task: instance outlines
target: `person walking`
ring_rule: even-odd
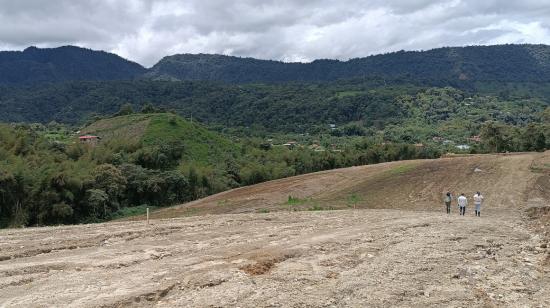
[[[446,206],[446,210],[447,214],[450,214],[451,212],[451,208],[452,196],[450,192],[447,192],[445,197],[444,200]]]
[[[457,200],[458,202],[459,209],[460,215],[464,216],[465,214],[466,207],[468,203],[468,201],[464,194],[462,193],[461,193]]]
[[[483,201],[484,198],[482,194],[478,191],[474,196],[475,213],[477,217],[480,217],[480,213],[481,205]]]

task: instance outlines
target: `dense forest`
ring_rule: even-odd
[[[95,146],[80,142],[67,126],[55,123],[47,125],[35,124],[1,125],[0,133],[0,227],[68,223],[97,222],[127,215],[137,208],[166,206],[192,200],[224,190],[274,179],[323,170],[356,165],[414,158],[432,158],[440,155],[439,151],[430,147],[420,148],[405,143],[379,144],[370,139],[350,140],[348,146],[335,150],[319,151],[311,147],[291,148],[264,142],[254,138],[235,140],[207,131],[198,124],[192,124],[172,114],[149,114],[146,118],[148,125],[141,137],[132,139],[127,135],[114,135]],[[134,123],[144,119],[140,114],[128,114],[128,108],[120,111],[129,115],[106,119],[93,127],[104,127],[107,120],[119,130],[129,132],[134,130],[124,130],[119,123]],[[183,137],[192,135],[200,136],[195,141]],[[146,108],[143,112],[151,112]]]
[[[222,129],[241,129],[256,134],[260,132],[313,133],[329,130],[329,124],[334,124],[343,129],[347,126],[361,127],[355,134],[371,134],[378,130],[389,132],[399,130],[414,130],[411,137],[403,140],[419,142],[432,137],[438,132],[449,135],[444,137],[463,138],[478,134],[480,124],[489,120],[520,126],[530,123],[541,123],[543,113],[549,105],[549,101],[542,91],[539,97],[523,85],[516,87],[501,87],[507,93],[486,94],[450,88],[429,88],[399,81],[391,83],[375,79],[323,83],[295,84],[261,84],[233,85],[205,82],[138,81],[76,82],[24,87],[0,87],[0,122],[37,122],[46,123],[53,121],[61,123],[78,124],[105,114],[113,114],[122,106],[129,103],[137,111],[147,104],[173,111],[186,118],[192,118],[212,127]],[[453,129],[457,125],[463,127]]]
[[[499,45],[491,46],[450,47],[421,51],[402,51],[342,61],[334,60],[317,60],[310,63],[292,63],[217,55],[201,54],[197,55],[187,54],[169,56],[164,58],[147,72],[146,76],[150,78],[173,80],[210,80],[239,83],[261,82],[265,83],[297,81],[331,81],[343,79],[374,77],[396,78],[400,77],[429,82],[433,85],[467,85],[477,82],[493,81],[504,82],[550,82],[550,69],[546,64],[550,59],[550,46],[542,45]]]
[[[22,51],[0,51],[0,84],[19,85],[76,80],[109,80],[132,79],[145,73],[145,68],[138,64],[124,59],[114,54],[71,46],[65,46],[56,48],[45,49],[30,47]]]

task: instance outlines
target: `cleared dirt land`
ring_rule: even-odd
[[[392,306],[411,307],[442,306],[451,307],[550,307],[550,258],[549,254],[550,156],[549,152],[514,155],[486,155],[391,163],[329,171],[270,182],[227,192],[188,204],[156,212],[150,226],[139,220],[90,225],[0,230],[0,306],[39,307],[49,306],[124,307],[129,306],[182,307],[388,307]],[[476,218],[470,205],[466,217],[460,217],[454,205],[452,215],[446,215],[441,204],[442,194],[447,190],[467,193],[470,198],[475,190],[481,190],[486,199],[481,218]]]

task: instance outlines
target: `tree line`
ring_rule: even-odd
[[[0,132],[0,226],[5,227],[98,222],[108,220],[129,208],[142,205],[155,206],[167,206],[192,200],[235,187],[306,173],[349,166],[405,159],[438,157],[441,153],[432,149],[419,149],[409,144],[378,144],[366,139],[340,152],[329,151],[319,152],[306,148],[290,149],[279,146],[264,147],[258,140],[250,139],[239,144],[239,150],[229,156],[209,164],[182,158],[181,151],[177,144],[168,144],[163,147],[132,143],[119,139],[114,139],[94,147],[86,144],[54,141],[47,137],[42,126],[1,124]]]

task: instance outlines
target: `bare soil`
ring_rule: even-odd
[[[546,167],[549,161],[549,152],[517,155],[486,155],[393,163],[329,171],[266,183],[224,193],[189,204],[157,212],[158,217],[181,217],[154,220],[148,225],[143,221],[126,221],[88,225],[0,230],[0,307],[341,307],[345,306],[358,307],[550,307],[550,263],[548,244],[549,171]],[[445,190],[464,191],[469,196],[479,189],[487,196],[481,218],[475,217],[471,206],[465,217],[459,216],[455,207],[451,215],[445,214],[441,204],[442,194]],[[286,201],[289,195],[306,200],[290,211]],[[353,210],[349,200],[350,193],[361,197]],[[330,208],[346,210],[307,210]]]

